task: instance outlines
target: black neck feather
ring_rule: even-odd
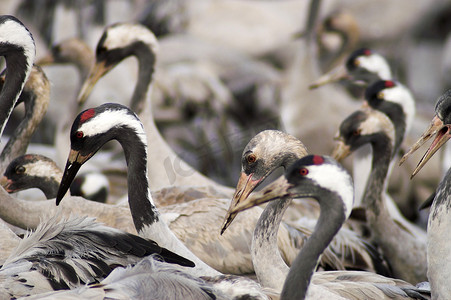
[[[320,189],[310,195],[316,198],[320,204],[320,215],[313,233],[307,241],[299,254],[293,262],[283,288],[281,299],[304,299],[307,293],[308,287],[320,257],[323,252],[328,246],[345,221],[345,216],[343,203],[336,193],[324,189]]]
[[[40,183],[38,187],[36,188],[38,188],[43,192],[47,199],[52,199],[56,198],[59,186],[59,182],[53,179],[54,178],[51,178],[47,179],[43,180],[45,181],[40,180]]]
[[[155,61],[156,59],[155,54],[149,46],[145,44],[140,42],[135,44],[134,48],[135,50],[135,54],[138,59],[139,63],[139,68],[138,81],[135,87],[133,95],[131,101],[130,107],[135,113],[139,114],[143,110],[145,99],[147,95],[147,91],[149,90],[149,86],[152,80],[152,76],[154,72]]]
[[[0,54],[5,57],[7,66],[4,86],[3,87],[0,93],[0,133],[3,133],[3,130],[7,121],[24,85],[28,69],[26,57],[22,48],[12,45],[3,46],[4,48]]]
[[[382,103],[376,108],[380,111],[387,115],[393,124],[395,129],[395,139],[393,156],[399,148],[404,138],[406,127],[406,123],[405,114],[403,109],[401,105],[393,102],[386,101],[382,101]]]
[[[155,206],[150,201],[149,185],[147,175],[147,156],[146,145],[139,139],[134,131],[127,127],[121,127],[116,135],[116,138],[123,147],[126,161],[128,168],[128,190],[129,204],[135,227],[139,233],[145,225],[150,225],[159,220],[159,214]]]

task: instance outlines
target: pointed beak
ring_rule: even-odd
[[[451,136],[450,129],[451,125],[445,125],[436,115],[432,121],[428,129],[424,132],[420,138],[403,157],[400,162],[400,165],[414,152],[420,147],[435,134],[435,137],[432,143],[426,152],[421,159],[411,176],[411,180],[415,176],[433,155],[449,140]]]
[[[2,176],[0,179],[0,185],[9,193],[15,192],[10,188],[10,187],[12,183],[12,181],[5,176]]]
[[[52,64],[55,62],[54,58],[52,54],[48,54],[43,57],[40,58],[35,64],[40,66],[44,66]]]
[[[249,195],[258,185],[263,179],[262,178],[255,180],[252,179],[253,173],[249,175],[243,172],[242,172],[236,187],[236,190],[231,202],[227,213],[221,229],[221,236],[235,218],[237,214],[232,214],[231,211],[235,208],[237,204],[247,199]]]
[[[338,140],[334,149],[333,148],[332,157],[339,162],[349,156],[352,151],[351,150],[350,146],[345,144],[342,140]]]
[[[261,190],[253,193],[246,199],[237,204],[229,213],[237,215],[240,212],[258,205],[277,199],[294,196],[289,190],[289,189],[293,187],[287,180],[285,176],[281,176],[276,180],[272,183]]]
[[[107,72],[111,70],[113,66],[106,66],[105,61],[99,61],[101,62],[96,62],[91,69],[87,79],[86,80],[83,84],[78,96],[78,103],[79,107],[81,107],[91,93],[93,88],[100,78],[106,74]]]
[[[74,179],[78,171],[84,162],[85,162],[93,155],[85,155],[87,156],[80,155],[79,151],[73,150],[71,149],[62,178],[60,184],[57,194],[56,201],[56,205],[60,205],[59,204],[65,195],[70,186]]]
[[[341,64],[329,72],[325,74],[315,81],[309,85],[309,89],[315,89],[320,87],[326,84],[336,82],[344,79],[348,79],[351,77],[350,76],[347,71],[345,66]]]

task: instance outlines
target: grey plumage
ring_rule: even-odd
[[[293,263],[285,281],[282,293],[282,299],[302,299],[306,296],[310,299],[405,299],[410,297],[414,299],[427,299],[414,287],[405,281],[389,278],[369,272],[355,271],[345,271],[315,272],[317,260],[328,244],[341,226],[345,218],[349,216],[352,205],[353,189],[351,177],[341,166],[327,157],[307,156],[294,163],[287,172],[285,176],[280,178],[260,191],[254,193],[247,199],[247,203],[242,202],[235,208],[235,212],[269,201],[289,196],[298,197],[315,197],[321,205],[321,214],[314,232]]]
[[[58,221],[56,216],[39,225],[35,232],[30,232],[19,244],[6,261],[0,271],[0,295],[8,295],[16,297],[39,293],[46,291],[73,288],[87,284],[99,282],[107,276],[116,266],[125,266],[138,261],[143,257],[154,254],[160,259],[175,263],[179,263],[185,266],[194,266],[191,262],[159,246],[154,242],[95,222],[93,218],[84,217]]]
[[[157,260],[148,257],[140,261],[134,266],[129,266],[125,268],[117,268],[104,280],[101,283],[68,291],[51,292],[27,298],[28,299],[136,299],[145,300],[178,299],[192,300],[213,299],[223,300],[231,298],[223,294],[202,279],[191,276],[177,267],[162,263]]]
[[[269,203],[262,213],[255,227],[251,249],[255,269],[258,277],[263,286],[275,288],[283,283],[283,275],[275,275],[276,270],[286,274],[288,269],[285,262],[281,259],[275,241],[278,235],[277,231],[283,215],[287,212],[296,213],[294,220],[285,216],[281,227],[288,229],[289,233],[290,243],[284,247],[284,251],[292,250],[294,256],[284,261],[291,263],[312,232],[319,214],[319,206],[313,201],[302,201],[306,206],[300,206],[298,202],[295,208],[290,196],[277,203]],[[262,183],[272,172],[281,167],[285,169],[298,159],[307,154],[307,149],[300,140],[289,134],[278,130],[264,130],[251,139],[243,151],[241,162],[241,176],[237,184],[236,193],[230,204],[229,212],[233,207],[246,199],[250,193]],[[371,247],[357,234],[347,228],[343,228],[335,238],[331,245],[325,250],[321,258],[320,266],[336,270],[343,269],[347,267],[356,268],[355,261],[361,261],[364,269],[374,270],[372,259]],[[235,214],[227,214],[223,228],[223,232],[234,218]],[[278,284],[274,278],[281,279]],[[271,260],[271,267],[266,263]],[[287,209],[291,204],[291,210]],[[313,202],[310,206],[306,204]],[[265,248],[260,247],[264,244]]]
[[[86,110],[79,114],[73,124],[71,131],[71,150],[56,199],[58,205],[63,198],[72,180],[82,165],[90,158],[108,141],[116,139],[123,147],[128,167],[128,200],[136,230],[140,236],[151,238],[167,248],[171,249],[193,260],[197,266],[189,271],[193,275],[212,276],[221,275],[221,273],[206,264],[189,250],[186,245],[182,243],[168,227],[155,205],[151,196],[147,174],[146,152],[147,142],[143,127],[136,115],[128,108],[122,105],[113,103],[107,103],[100,106]],[[195,238],[191,242],[192,230],[200,229],[207,234],[218,238],[207,224],[219,218],[212,218],[193,221],[192,217],[187,219],[187,223],[183,223],[184,237],[190,245],[198,243],[199,238]],[[206,239],[207,243],[201,250],[204,255],[211,256],[216,247],[212,247],[212,251],[204,251],[212,244],[212,239]],[[172,209],[170,218],[184,218],[188,216],[186,211],[182,216]],[[260,289],[253,291],[260,294],[261,299],[267,299]],[[223,256],[228,254],[221,247]],[[212,201],[207,201],[206,205],[213,205]],[[112,206],[104,204],[106,210]],[[185,204],[190,207],[194,201]],[[201,213],[206,207],[200,207]],[[186,225],[192,222],[197,225]],[[195,215],[200,215],[197,210]],[[179,204],[178,208],[184,206]],[[190,211],[194,213],[191,206]],[[212,213],[208,207],[208,212]]]
[[[449,211],[450,203],[449,198],[450,194],[449,185],[451,173],[451,168],[448,171],[438,187],[432,204],[428,221],[427,241],[427,275],[430,285],[432,299],[447,299],[451,293],[451,288],[448,275],[450,270],[449,255],[451,252],[451,245],[448,238],[451,221],[449,217]],[[401,163],[429,139],[433,137],[435,138],[413,172],[412,177],[419,172],[419,171],[430,159],[451,137],[450,131],[451,123],[451,91],[448,90],[438,99],[435,108],[435,114],[430,125],[402,159]]]
[[[427,268],[426,252],[426,242],[424,238],[392,217],[384,198],[388,170],[394,149],[395,137],[394,125],[387,115],[377,110],[368,109],[357,111],[344,120],[341,125],[335,156],[343,158],[351,152],[366,144],[370,144],[373,150],[372,161],[372,167],[362,202],[366,211],[366,215],[373,239],[380,247],[391,266],[394,276],[414,283],[425,280]]]

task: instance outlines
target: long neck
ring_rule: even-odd
[[[56,198],[59,187],[62,177],[63,174],[61,170],[55,165],[47,170],[46,169],[47,176],[43,178],[41,177],[36,177],[36,185],[35,187],[41,190],[45,195],[47,199],[52,199]]]
[[[395,103],[385,101],[376,108],[387,115],[395,126],[395,139],[393,148],[388,140],[383,143],[380,147],[382,152],[377,154],[384,155],[384,157],[377,156],[375,157],[371,154],[374,150],[374,146],[367,144],[355,151],[353,162],[353,172],[355,191],[355,199],[354,206],[359,207],[365,196],[364,194],[367,188],[371,170],[376,170],[371,166],[381,166],[379,163],[386,164],[390,164],[390,159],[395,156],[404,138],[406,127],[405,116],[402,107]],[[388,178],[391,173],[394,163],[386,170],[381,169],[377,170],[378,174],[376,176],[379,181],[383,179]],[[373,184],[382,184],[382,186],[386,185],[385,181],[382,183],[378,182]],[[391,157],[387,157],[388,153],[389,150]],[[372,193],[374,198],[376,193]],[[386,148],[390,146],[390,149]]]
[[[259,282],[262,286],[272,288],[276,290],[281,290],[283,286],[284,281],[287,276],[289,269],[287,265],[281,256],[277,241],[277,236],[282,219],[285,212],[292,202],[292,198],[285,197],[277,201],[271,201],[265,208],[258,220],[254,232],[251,247],[251,254],[255,272]],[[289,139],[283,143],[287,146],[281,149],[274,166],[283,166],[286,170],[286,167],[291,165],[299,159],[307,155],[306,149],[296,140],[294,144]]]
[[[152,146],[148,150],[148,156],[149,176],[151,184],[151,189],[156,190],[173,186],[192,186],[193,184],[199,186],[211,186],[229,196],[233,195],[233,189],[219,184],[205,176],[189,165],[174,152],[160,133],[154,121],[150,98],[148,96],[143,102],[143,110],[139,115],[142,122],[145,128],[147,139],[152,142]]]
[[[392,155],[395,155],[397,150],[400,146],[404,138],[406,131],[406,116],[404,111],[401,105],[399,104],[387,101],[382,101],[378,108],[378,109],[386,114],[390,119],[394,125],[395,129],[395,141],[393,149],[394,150]]]
[[[368,213],[377,217],[380,213],[382,204],[382,196],[384,189],[387,175],[392,153],[392,147],[388,138],[384,135],[380,135],[379,141],[372,144],[373,155],[372,164],[372,169],[368,180],[363,199],[363,203]]]
[[[371,170],[372,160],[372,150],[371,145],[365,145],[359,148],[354,151],[353,158],[353,168],[354,190],[355,196],[354,207],[361,207],[363,198],[365,190]]]
[[[21,53],[16,53],[13,55],[9,55],[5,56],[6,60],[7,67],[6,72],[6,77],[4,85],[0,93],[0,136],[2,136],[4,128],[8,119],[21,92],[31,69],[31,64],[27,66],[27,62],[25,56]]]
[[[284,281],[287,276],[289,269],[279,253],[277,242],[277,235],[282,218],[284,213],[289,206],[292,200],[291,198],[284,198],[280,200],[270,202],[265,208],[257,222],[253,235],[251,250],[252,259],[255,272],[259,282],[264,287],[268,287],[277,290],[281,290],[283,286]]]
[[[157,190],[166,187],[176,185],[192,185],[195,181],[199,186],[206,185],[218,186],[218,184],[198,172],[190,166],[178,156],[166,142],[161,135],[155,123],[152,113],[150,97],[152,85],[152,76],[154,72],[156,57],[148,45],[138,43],[135,48],[133,55],[137,56],[139,67],[138,81],[135,87],[131,101],[130,108],[137,113],[146,129],[147,139],[152,141],[152,146],[149,150],[149,176],[152,183],[152,189]],[[225,192],[233,193],[233,190],[223,187]]]
[[[282,292],[281,299],[304,299],[307,293],[308,287],[321,255],[326,248],[330,243],[335,235],[339,230],[345,220],[344,208],[341,201],[339,201],[337,194],[330,192],[324,191],[325,194],[319,199],[320,205],[320,215],[313,233],[309,238],[300,252],[292,264],[284,285]],[[336,201],[331,200],[335,197]]]
[[[142,143],[135,133],[127,132],[126,133],[118,134],[116,138],[123,147],[126,161],[128,168],[127,180],[128,184],[128,191],[129,203],[135,226],[138,232],[142,231],[145,226],[150,226],[154,223],[160,221],[159,213],[153,203],[150,192],[147,175],[147,156],[146,145]]]
[[[148,182],[147,171],[147,145],[138,139],[134,134],[122,134],[117,135],[117,139],[123,147],[128,168],[128,190],[129,204],[134,224],[139,235],[155,240],[158,244],[187,258],[195,262],[196,266],[193,272],[197,275],[202,275],[213,276],[221,274],[207,265],[191,252],[173,233],[164,221],[160,218],[160,214],[153,202]]]
[[[427,266],[426,255],[426,242],[413,234],[405,227],[394,221],[385,203],[385,187],[387,174],[392,154],[390,141],[386,138],[380,138],[378,142],[372,144],[373,150],[373,154],[372,169],[364,195],[364,205],[366,209],[366,215],[375,240],[382,249],[392,268],[394,276],[413,283],[426,280],[426,270]],[[416,249],[406,254],[405,249]]]
[[[50,215],[56,210],[56,206],[50,201],[45,200],[41,201],[29,201],[17,199],[10,195],[2,188],[0,188],[0,218],[10,224],[25,229],[32,229],[36,228],[42,219],[46,217],[46,214]]]
[[[3,171],[15,157],[25,154],[33,134],[45,115],[49,102],[50,93],[48,89],[44,88],[40,90],[43,90],[36,93],[33,91],[27,91],[27,96],[24,102],[25,106],[25,116],[14,131],[1,153],[0,156],[0,170]]]
[[[143,111],[145,100],[148,96],[150,84],[152,80],[152,76],[154,72],[155,64],[155,55],[151,49],[147,46],[143,44],[139,44],[136,49],[136,56],[138,60],[139,64],[139,71],[137,84],[136,84],[131,101],[130,107],[135,113],[139,114]]]
[[[38,188],[42,191],[47,199],[52,199],[56,198],[57,192],[58,192],[59,184],[60,181],[56,181],[54,178],[50,178],[50,179],[43,181],[41,185],[36,188]]]

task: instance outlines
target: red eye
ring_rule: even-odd
[[[304,168],[302,168],[301,170],[300,168],[300,172],[299,170],[300,175],[305,176],[309,173],[308,169]]]
[[[356,129],[358,130],[353,131],[352,135],[353,133],[353,136],[359,136],[361,133],[361,129]]]
[[[76,137],[80,139],[83,138],[84,135],[82,131],[77,131],[76,133]]]

